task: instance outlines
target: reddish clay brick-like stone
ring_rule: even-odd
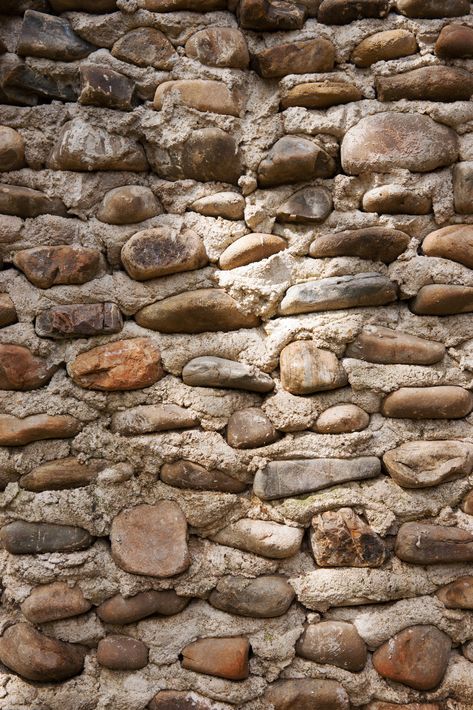
[[[247,678],[249,674],[248,662],[249,648],[249,640],[245,637],[226,637],[222,638],[206,638],[200,639],[182,649],[182,666],[186,669],[231,680],[241,680]]]
[[[97,661],[100,665],[112,670],[127,671],[139,670],[147,665],[148,661],[148,647],[141,641],[130,637],[117,635],[111,635],[99,641],[97,652]]]
[[[85,304],[58,306],[42,312],[36,317],[35,328],[37,334],[42,337],[60,338],[71,337],[79,337],[117,333],[123,328],[123,321],[120,310],[115,303],[105,303]]]

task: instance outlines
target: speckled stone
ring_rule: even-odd
[[[192,230],[186,229],[179,231],[171,227],[160,226],[137,232],[126,242],[121,251],[121,260],[129,276],[135,280],[142,281],[180,272],[201,268],[209,262],[202,239]]]

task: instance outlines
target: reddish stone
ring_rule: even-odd
[[[72,437],[80,431],[81,427],[81,423],[76,418],[66,415],[58,415],[52,416],[45,414],[33,415],[21,418],[6,414],[0,414],[0,446],[21,446],[36,441],[47,439],[59,439]]]
[[[473,28],[458,24],[452,24],[443,27],[437,39],[435,46],[435,52],[437,56],[444,59],[457,58],[473,58]]]
[[[126,598],[118,594],[99,605],[96,611],[100,619],[108,624],[123,625],[134,623],[144,618],[157,614],[167,616],[178,614],[188,605],[190,599],[178,596],[174,590],[158,591],[151,590],[142,592]]]
[[[94,278],[98,273],[101,263],[100,252],[94,249],[89,249],[78,246],[60,245],[62,246],[39,247],[17,251],[13,259],[13,264],[22,271],[30,282],[37,287],[46,289],[54,285],[67,284],[82,284]]]
[[[403,387],[388,395],[382,403],[381,412],[385,417],[419,419],[457,419],[467,416],[473,408],[473,396],[471,392],[459,386],[433,386],[431,387]]]
[[[21,610],[23,614],[31,623],[40,624],[52,621],[73,617],[87,612],[92,606],[90,602],[86,600],[79,586],[70,587],[66,582],[55,582],[35,587],[30,594],[21,605]]]
[[[83,463],[73,456],[67,458],[51,461],[34,468],[28,473],[22,476],[19,483],[21,487],[27,490],[38,492],[49,490],[58,490],[78,488],[90,484],[96,477],[98,472],[105,466],[105,462],[99,460]]]
[[[46,361],[42,358],[34,356],[28,348],[21,346],[0,343],[0,390],[16,390],[23,391],[36,389],[48,383],[58,367],[54,365],[48,365]]]
[[[17,322],[17,315],[15,306],[11,298],[5,292],[0,295],[0,327],[5,327],[14,323]]]
[[[193,671],[232,680],[242,680],[248,677],[249,673],[248,661],[249,651],[249,640],[245,637],[224,637],[222,638],[206,638],[200,639],[188,645],[182,649],[182,667]]]
[[[160,476],[161,480],[168,485],[175,487],[194,490],[202,490],[223,492],[230,493],[239,493],[243,491],[247,488],[247,484],[234,478],[223,472],[215,469],[209,470],[199,464],[185,460],[181,460],[176,462],[164,464],[161,469]]]
[[[445,606],[447,608],[473,610],[473,576],[463,576],[437,590],[436,595]]]
[[[0,184],[0,214],[17,216],[23,218],[33,218],[45,214],[51,214],[66,217],[68,213],[63,202],[58,198],[50,198],[44,193],[40,191],[18,185]]]
[[[127,671],[138,670],[144,667],[148,664],[148,648],[142,641],[129,637],[117,635],[111,635],[99,641],[97,652],[97,661],[100,665],[113,670]]]
[[[282,680],[270,685],[264,697],[265,701],[275,710],[349,710],[350,704],[348,695],[342,686],[334,680],[303,678]]]
[[[401,560],[413,564],[449,564],[455,562],[473,562],[473,535],[465,530],[455,527],[450,527],[426,523],[410,522],[402,524],[397,535],[395,547],[395,553]]]
[[[184,691],[164,690],[157,693],[148,705],[148,710],[212,710],[212,703],[197,695],[191,691]]]
[[[37,334],[42,337],[60,338],[69,337],[79,337],[117,333],[123,328],[123,322],[121,313],[117,305],[113,303],[105,303],[85,304],[58,306],[42,312],[36,317],[35,328]]]

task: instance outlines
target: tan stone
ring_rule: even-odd
[[[222,638],[202,638],[188,645],[182,649],[182,667],[189,670],[231,680],[242,680],[248,677],[249,673],[248,659],[250,646],[247,637],[224,637]]]
[[[223,82],[212,80],[191,79],[193,80],[179,80],[167,81],[159,85],[156,90],[153,105],[156,110],[161,110],[168,95],[181,104],[199,111],[235,116],[239,116],[242,109],[241,96],[227,87]]]
[[[28,621],[34,624],[40,624],[52,621],[73,617],[87,612],[92,606],[90,602],[86,600],[79,586],[70,587],[67,583],[58,581],[48,584],[41,585],[34,588],[30,594],[21,605],[21,611]]]
[[[413,313],[420,315],[434,315],[438,316],[453,315],[463,313],[468,313],[473,311],[473,287],[445,284],[432,284],[421,287],[417,294],[410,303],[410,307]]]
[[[225,219],[236,220],[241,220],[244,216],[245,200],[242,195],[235,192],[221,192],[201,198],[192,203],[189,209],[206,216],[217,217],[221,217]]]
[[[247,484],[223,472],[216,469],[209,470],[197,463],[185,460],[181,460],[173,463],[167,463],[162,466],[160,474],[161,480],[168,485],[179,488],[204,491],[214,491],[226,493],[238,493],[242,492],[247,488]]]
[[[111,635],[99,641],[96,657],[98,664],[112,670],[127,671],[138,670],[145,667],[148,663],[148,647],[141,641],[130,637],[117,635]]]
[[[285,239],[272,234],[252,233],[239,238],[224,250],[219,259],[219,265],[221,269],[228,270],[247,265],[254,262],[264,259],[287,248],[287,243]]]
[[[0,327],[5,327],[14,323],[17,322],[17,315],[15,305],[9,295],[5,293],[0,293]]]
[[[456,562],[473,562],[473,535],[469,532],[460,528],[424,523],[409,522],[402,524],[397,535],[395,547],[395,554],[402,560],[411,564],[427,565],[434,564],[450,564]]]
[[[209,602],[212,606],[228,613],[257,618],[270,618],[280,616],[287,612],[295,596],[294,591],[284,577],[277,575],[259,576],[255,579],[248,579],[242,576],[234,577],[229,576],[221,578],[209,598]]]
[[[332,352],[317,348],[312,341],[296,341],[284,347],[280,354],[281,385],[284,389],[296,395],[303,395],[315,392],[335,389],[346,385],[348,381],[347,375],[341,364]]]
[[[385,547],[381,538],[350,508],[341,508],[336,511],[327,511],[315,517],[312,522],[313,529],[310,540],[313,554],[318,566],[323,567],[378,567],[382,565],[385,559]]]
[[[383,402],[381,410],[383,415],[387,417],[417,419],[457,419],[467,416],[473,408],[473,394],[460,386],[440,386],[429,387],[403,387],[387,396]]]
[[[313,428],[318,432],[324,434],[335,434],[356,432],[364,430],[369,424],[370,419],[369,414],[355,404],[343,404],[330,407],[320,414]]]
[[[37,287],[46,289],[54,285],[67,284],[83,284],[93,279],[98,273],[101,263],[100,252],[94,249],[90,249],[79,246],[62,245],[58,246],[47,246],[21,250],[16,252],[13,259],[14,265],[22,271],[30,282]]]
[[[333,665],[352,672],[362,671],[367,661],[367,650],[364,642],[353,624],[342,621],[329,620],[307,625],[303,634],[299,639],[296,645],[296,651],[297,655],[317,663]]]
[[[249,408],[235,411],[230,417],[227,424],[227,443],[234,448],[241,449],[258,448],[273,443],[278,439],[278,435],[271,421],[260,408]]]
[[[173,68],[178,56],[173,46],[165,34],[157,29],[150,27],[140,27],[127,33],[115,42],[111,50],[111,54],[118,59],[142,67],[146,67],[150,66],[160,70],[169,70]]]
[[[40,357],[34,356],[30,350],[23,346],[13,345],[5,343],[0,343],[0,390],[14,390],[25,391],[39,388],[48,383],[57,369],[57,366],[48,364],[46,360]]]
[[[355,65],[359,67],[368,67],[379,61],[386,61],[410,55],[415,54],[417,50],[417,44],[415,36],[412,32],[402,29],[396,29],[378,32],[365,38],[355,47],[351,58]]]
[[[290,557],[299,551],[305,530],[273,522],[246,518],[242,518],[235,523],[231,523],[222,529],[215,535],[211,539],[218,543],[270,558],[279,559]]]
[[[317,710],[349,710],[350,706],[349,697],[343,686],[333,680],[305,678],[299,678],[291,680],[280,680],[269,685],[264,697],[265,702],[276,710],[314,710],[314,700],[317,704]]]
[[[291,74],[300,74],[326,72],[333,70],[335,59],[335,48],[332,42],[325,38],[315,38],[308,40],[280,44],[260,51],[252,56],[252,66],[263,78],[276,78]]]
[[[335,169],[335,163],[332,157],[320,146],[306,138],[288,135],[278,140],[270,149],[266,157],[259,164],[257,174],[259,187],[265,188],[311,180],[317,177],[325,178],[333,176]]]
[[[367,18],[383,18],[388,14],[389,8],[388,0],[356,0],[356,2],[344,0],[322,0],[317,17],[318,21],[325,24],[341,25],[348,24],[356,20]]]
[[[288,90],[284,93],[281,99],[281,108],[284,109],[295,106],[304,107],[310,109],[325,109],[337,105],[358,101],[363,98],[360,90],[356,85],[341,81],[332,81],[326,80],[319,82],[314,82],[299,84]]]
[[[408,246],[410,239],[407,234],[399,230],[382,227],[366,227],[319,236],[310,246],[309,255],[315,258],[321,258],[341,256],[356,256],[360,258],[390,263],[396,259]]]
[[[118,225],[123,224],[134,224],[151,218],[161,213],[162,209],[158,201],[151,190],[147,187],[136,185],[126,185],[126,186],[115,188],[107,192],[97,213],[97,218],[101,221],[110,224]]]
[[[0,446],[22,446],[32,442],[47,439],[59,439],[72,437],[80,431],[81,427],[81,423],[74,417],[67,415],[58,415],[52,416],[45,414],[33,415],[21,418],[6,414],[0,414]]]
[[[126,598],[119,594],[105,601],[97,607],[96,611],[99,618],[107,624],[122,625],[131,624],[153,615],[171,616],[181,612],[189,603],[189,598],[178,596],[174,590],[157,591],[151,590],[138,593],[131,597]]]
[[[469,268],[473,268],[473,225],[463,224],[449,226],[436,230],[425,237],[422,243],[423,252],[428,256],[434,256],[452,260],[461,263]]]
[[[459,24],[453,23],[442,28],[435,44],[435,52],[437,56],[443,59],[458,58],[473,58],[473,28]]]
[[[442,440],[443,441],[417,441],[407,442],[385,453],[383,457],[383,462],[389,474],[400,485],[407,488],[422,488],[435,485],[469,475],[473,472],[473,445],[466,442]]]
[[[21,477],[19,482],[21,487],[27,490],[37,492],[49,490],[59,490],[79,488],[88,485],[95,480],[99,471],[105,466],[104,460],[95,460],[85,463],[74,457],[69,457],[64,459],[54,460],[36,467]]]
[[[194,33],[187,41],[185,45],[185,50],[188,57],[198,60],[202,64],[210,66],[244,69],[248,68],[250,58],[246,41],[244,34],[238,29],[227,27],[210,27]]]
[[[436,595],[440,601],[444,604],[446,608],[473,610],[473,576],[463,576],[437,590]]]
[[[432,201],[430,197],[425,196],[418,194],[407,188],[394,184],[389,184],[374,188],[365,193],[362,200],[363,209],[368,212],[375,212],[389,214],[429,214],[432,209]]]
[[[391,364],[429,365],[438,362],[443,359],[446,350],[443,344],[425,339],[385,327],[369,325],[363,329],[356,339],[347,346],[345,356],[376,363]]]
[[[4,172],[18,170],[25,166],[24,144],[24,140],[21,134],[17,131],[7,126],[0,126],[0,172]]]
[[[449,102],[458,101],[468,101],[473,93],[473,74],[463,69],[438,65],[436,66],[423,67],[398,75],[378,77],[375,82],[378,100],[383,101],[396,101],[401,99]]]
[[[112,417],[111,430],[126,436],[132,436],[175,429],[185,429],[199,425],[199,418],[189,410],[174,404],[159,404],[157,405],[142,405],[114,413]]]
[[[204,266],[209,262],[202,239],[192,230],[186,229],[180,232],[172,227],[162,226],[140,231],[135,234],[126,242],[121,251],[121,260],[130,277],[140,281],[152,279],[170,274],[193,270]]]

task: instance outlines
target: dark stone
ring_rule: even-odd
[[[15,253],[13,260],[14,265],[22,271],[30,282],[37,287],[47,289],[54,285],[67,284],[82,284],[93,279],[98,273],[101,263],[101,254],[96,250],[78,246],[60,245],[62,246],[40,247],[22,250]]]
[[[435,52],[437,56],[443,59],[458,58],[473,58],[473,28],[458,24],[453,24],[443,27],[439,35],[435,44]]]
[[[209,470],[199,464],[185,460],[181,460],[176,462],[164,464],[161,469],[160,476],[161,480],[168,485],[175,487],[194,490],[223,492],[228,493],[238,493],[242,492],[247,488],[247,484],[234,478],[223,472],[215,469]]]
[[[113,12],[116,8],[116,0],[49,0],[52,7],[56,12],[81,11],[91,13],[102,13]]]
[[[257,618],[269,618],[281,616],[287,612],[295,596],[294,591],[284,577],[276,575],[262,576],[255,579],[228,576],[221,578],[209,598],[209,604],[227,613]]]
[[[473,535],[465,530],[455,527],[448,527],[439,525],[413,522],[401,524],[396,540],[395,553],[400,559],[408,563],[424,565],[433,564],[448,564],[456,562],[473,562]]]
[[[66,208],[62,201],[58,198],[50,198],[42,192],[33,189],[15,185],[0,184],[0,213],[24,218],[33,218],[45,214],[50,214],[65,217],[67,216]]]
[[[0,532],[0,541],[6,550],[12,554],[37,554],[59,552],[72,552],[89,548],[92,544],[94,539],[87,530],[79,527],[47,523],[38,523],[18,520],[5,525]]]
[[[303,5],[293,2],[285,0],[240,0],[238,11],[238,18],[241,27],[248,30],[263,31],[276,31],[301,29],[304,23],[306,15],[306,11]]]
[[[183,146],[181,157],[183,176],[197,181],[206,182],[212,181],[236,184],[242,172],[238,148],[233,136],[219,128],[208,128],[194,130]]]
[[[312,522],[313,530],[311,537],[311,548],[318,566],[325,567],[379,567],[384,563],[386,551],[382,540],[351,508],[342,508],[337,511],[327,511],[315,517]]]
[[[111,54],[118,59],[125,62],[134,64],[141,67],[146,67],[151,66],[159,70],[169,70],[173,68],[178,56],[173,46],[164,33],[152,27],[140,27],[127,33],[115,42],[111,50]]]
[[[464,609],[473,610],[473,576],[463,576],[444,586],[437,590],[436,595],[440,601],[444,604],[446,608],[455,609]]]
[[[397,75],[377,78],[375,82],[378,99],[382,101],[395,101],[401,99],[449,102],[456,101],[468,101],[473,93],[473,75],[468,71],[456,67],[438,66],[430,66],[417,69]]]
[[[338,25],[348,24],[354,21],[366,18],[383,18],[388,14],[389,8],[389,4],[388,0],[323,0],[319,8],[317,17],[318,21],[325,24]]]
[[[284,184],[289,184],[312,180],[317,177],[326,178],[333,176],[335,169],[335,161],[324,149],[308,139],[295,136],[287,135],[280,139],[272,146],[267,155],[260,163],[258,167],[258,183],[260,187],[266,188]]]
[[[127,671],[138,670],[145,667],[148,663],[148,648],[142,641],[129,637],[117,635],[111,635],[99,641],[96,654],[97,661],[100,665],[112,670]]]
[[[365,667],[367,659],[367,648],[354,625],[344,621],[329,620],[307,625],[296,645],[296,654],[304,658],[320,664],[328,664],[339,667],[351,672],[359,672]]]
[[[398,11],[404,15],[411,18],[422,18],[429,19],[451,17],[466,15],[470,14],[470,0],[449,0],[446,4],[445,0],[397,0],[396,5]]]
[[[265,703],[277,710],[349,710],[350,704],[348,695],[342,686],[334,680],[302,678],[277,681],[270,685],[264,696]]]
[[[2,12],[1,14],[10,15],[23,15],[27,10],[48,11],[49,7],[48,0],[2,0],[1,8]]]
[[[79,71],[81,86],[81,92],[78,99],[79,103],[86,105],[91,105],[126,111],[132,109],[134,105],[134,95],[135,85],[133,81],[127,77],[107,67],[99,65],[84,65],[79,67]]]
[[[68,21],[62,18],[32,10],[29,10],[25,13],[17,46],[17,54],[21,56],[41,57],[57,61],[75,61],[84,58],[97,48],[80,38],[72,29]]]
[[[152,590],[142,592],[126,598],[118,594],[99,605],[96,610],[99,617],[105,624],[124,625],[134,623],[140,620],[156,614],[164,616],[171,616],[179,613],[185,609],[189,602],[189,598],[178,596],[174,590],[156,591]]]
[[[12,300],[7,293],[0,293],[0,327],[5,327],[14,323],[17,322],[17,315],[15,306]]]
[[[75,456],[62,459],[54,460],[36,467],[26,474],[21,477],[19,483],[21,487],[29,491],[40,492],[48,490],[59,490],[79,488],[88,485],[95,480],[99,471],[104,468],[105,462],[98,460],[82,463]]]
[[[310,246],[309,255],[315,258],[321,258],[341,256],[353,256],[374,261],[381,261],[388,264],[395,260],[408,246],[410,239],[407,234],[399,230],[382,227],[366,227],[319,236]]]
[[[335,58],[335,47],[330,40],[323,38],[316,38],[290,43],[284,43],[260,51],[252,56],[252,68],[261,76],[265,78],[278,78],[290,74],[300,74],[324,72],[330,71],[334,68]]]
[[[123,324],[121,313],[117,305],[113,303],[98,303],[96,304],[78,304],[54,307],[41,313],[36,317],[35,326],[36,333],[42,337],[60,338],[69,337],[80,337],[116,333],[122,330]]]
[[[67,79],[56,79],[46,76],[31,68],[15,55],[8,54],[2,58],[0,66],[0,86],[10,103],[18,103],[22,105],[35,105],[53,100],[57,100],[65,102],[76,102],[76,92]]]
[[[40,357],[34,356],[29,349],[23,346],[12,345],[4,343],[0,343],[0,390],[11,390],[24,391],[36,389],[48,383],[57,369],[57,365],[49,365],[46,360]]]

